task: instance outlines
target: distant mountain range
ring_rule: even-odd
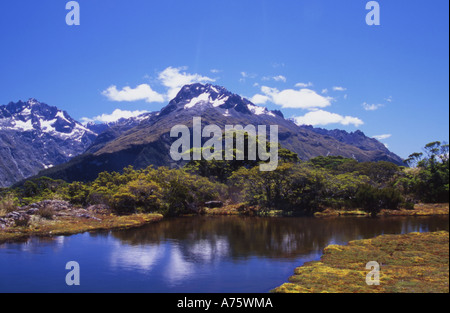
[[[5,106],[0,106],[0,186],[7,186],[36,174],[41,170],[69,161],[73,157],[83,153],[98,135],[71,118],[67,113],[33,99],[26,102],[9,103]]]
[[[30,99],[26,102],[20,101],[16,103],[11,102],[7,105],[0,106],[0,187],[5,187],[35,175],[41,171],[62,164],[83,153],[99,138],[99,134],[106,134],[117,128],[122,131],[135,127],[146,115],[136,118],[124,119],[111,123],[97,124],[92,123],[84,125],[76,121],[66,112],[62,111],[57,108],[40,102],[35,99]]]
[[[208,84],[191,84],[183,87],[175,98],[159,112],[149,113],[133,118],[125,119],[109,124],[90,124],[84,125],[74,120],[65,112],[32,99],[26,102],[11,103],[5,106],[0,106],[0,186],[8,186],[26,178],[36,175],[63,179],[67,181],[83,181],[95,179],[101,171],[120,171],[129,164],[137,168],[143,168],[150,165],[175,167],[183,164],[172,161],[169,154],[170,146],[176,138],[170,138],[170,130],[174,125],[181,124],[191,127],[193,117],[201,116],[204,126],[214,124],[224,129],[225,125],[279,125],[279,142],[283,147],[295,152],[304,160],[323,155],[338,155],[355,159],[359,161],[388,161],[402,165],[402,159],[390,151],[381,143],[375,139],[367,137],[360,131],[350,133],[340,130],[328,130],[306,126],[299,126],[284,117],[280,111],[272,111],[255,105],[248,100],[230,92],[225,88]]]
[[[386,145],[374,138],[367,137],[364,133],[359,130],[350,133],[346,131],[337,129],[333,130],[328,130],[320,128],[315,128],[311,126],[300,126],[303,128],[307,128],[315,132],[324,136],[332,137],[340,142],[348,144],[356,147],[363,151],[377,151],[379,155],[373,154],[372,156],[376,162],[382,160],[391,162],[400,165],[404,166],[405,165],[402,158],[393,153],[388,149]]]

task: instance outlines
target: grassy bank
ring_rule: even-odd
[[[449,206],[448,202],[443,204],[416,204],[413,210],[407,210],[403,209],[397,210],[383,210],[377,215],[382,216],[426,216],[445,215],[449,215]],[[327,209],[325,210],[314,214],[315,217],[328,217],[351,216],[363,216],[361,217],[369,216],[370,214],[361,210],[339,210]]]
[[[100,206],[93,206],[95,209],[77,207],[62,201],[63,205],[61,210],[57,210],[51,209],[49,214],[44,206],[39,212],[32,216],[27,225],[10,225],[10,227],[0,227],[0,242],[16,240],[33,236],[51,236],[68,235],[80,233],[88,231],[96,231],[114,229],[122,229],[136,227],[161,220],[164,216],[157,214],[136,214],[121,216],[113,214],[110,210],[105,209]],[[269,217],[274,216],[290,216],[289,212],[262,210],[256,206],[249,206],[242,204],[230,204],[221,208],[211,209],[204,208],[202,213],[206,215],[234,215],[257,216]],[[417,204],[413,210],[405,210],[393,211],[383,210],[379,215],[386,216],[416,216],[449,215],[449,204]],[[343,210],[341,211],[329,209],[314,215],[318,217],[361,216],[368,216],[368,214],[359,210],[349,211]],[[0,218],[5,218],[6,212],[0,211]],[[47,216],[42,214],[42,209]],[[53,202],[50,207],[55,204]]]
[[[380,215],[387,216],[422,216],[445,215],[449,214],[449,203],[439,204],[426,204],[422,203],[414,205],[414,210],[397,210],[399,211],[385,210],[381,211]]]
[[[250,215],[270,217],[271,216],[291,216],[293,212],[286,212],[279,210],[273,210],[269,211],[260,209],[256,206],[247,206],[243,204],[235,204],[231,205],[227,205],[221,208],[209,209],[204,209],[202,213],[209,215]],[[445,204],[416,204],[413,210],[407,210],[403,209],[399,210],[382,210],[378,216],[424,216],[445,215],[449,215],[449,203]],[[328,209],[314,214],[315,217],[331,217],[358,216],[365,217],[370,216],[370,214],[361,210],[341,210]]]
[[[331,245],[326,248],[320,261],[307,263],[295,270],[295,274],[289,278],[289,282],[271,291],[278,293],[410,293],[449,293],[449,232],[442,231],[431,233],[414,233],[403,235],[384,235],[372,239],[353,241],[345,246]],[[370,272],[364,268],[369,261],[377,261],[380,265],[380,286],[367,286],[366,281],[366,275]]]
[[[106,210],[89,211],[81,208],[72,208],[69,210],[65,210],[53,213],[52,217],[44,217],[37,215],[33,215],[26,225],[20,226],[16,225],[0,230],[0,242],[13,241],[29,238],[31,236],[52,236],[71,235],[85,232],[107,230],[132,228],[142,226],[149,223],[160,221],[163,217],[161,214],[136,214],[124,216],[115,215]]]

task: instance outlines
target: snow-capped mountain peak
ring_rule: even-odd
[[[40,102],[34,98],[30,98],[27,102],[27,104],[31,106],[40,104]]]
[[[192,110],[196,113],[201,114],[204,110],[211,109],[219,110],[223,116],[228,117],[234,112],[238,114],[243,114],[260,116],[265,115],[272,117],[283,117],[280,111],[271,111],[264,107],[259,107],[240,95],[234,94],[225,89],[224,87],[207,84],[196,83],[196,84],[187,85],[182,88],[177,95],[161,112],[163,116],[175,111],[182,114],[182,110]]]
[[[20,180],[36,174],[40,171],[68,161],[73,157],[83,153],[98,135],[73,119],[64,111],[33,99],[27,101],[12,102],[7,105],[0,106],[0,186],[7,186]]]
[[[78,141],[82,140],[83,136],[88,135],[96,136],[96,134],[73,119],[65,112],[32,98],[25,102],[20,101],[16,103],[9,103],[8,105],[0,107],[0,130],[5,130],[21,132],[34,132],[39,136],[45,133],[59,138],[63,140],[70,139]]]

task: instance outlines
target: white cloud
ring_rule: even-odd
[[[189,74],[185,72],[180,72],[187,70],[187,67],[183,67],[177,68],[169,67],[160,73],[158,77],[160,81],[163,85],[169,89],[167,95],[167,99],[170,100],[176,97],[177,94],[183,86],[195,83],[202,83],[213,82],[216,80],[211,78],[197,74]]]
[[[253,79],[257,77],[258,76],[257,74],[245,72],[244,71],[240,73],[242,78],[244,79],[247,78]]]
[[[328,89],[325,88],[324,90],[323,88],[321,93],[323,94],[327,94],[328,93]]]
[[[314,85],[310,82],[306,83],[298,83],[294,86],[296,87],[303,88],[311,87]]]
[[[257,74],[256,74],[245,72],[244,71],[240,73],[241,77],[239,80],[239,82],[243,83],[246,82],[247,78],[250,79],[255,79],[257,76]]]
[[[251,99],[257,99],[262,100],[267,98],[267,101],[270,101],[285,108],[293,108],[308,109],[323,108],[331,105],[332,98],[328,97],[324,97],[318,94],[314,91],[309,89],[293,90],[295,89],[287,89],[280,91],[277,89],[264,86],[260,88],[263,94],[264,95],[256,95]]]
[[[149,103],[156,102],[164,102],[165,99],[164,96],[156,92],[147,84],[142,84],[134,88],[128,86],[123,88],[122,90],[118,90],[115,85],[109,87],[109,88],[102,92],[102,94],[112,101],[121,102],[126,101],[128,102],[144,100]]]
[[[378,109],[383,106],[385,105],[383,104],[369,104],[365,102],[362,105],[365,110],[368,111],[374,111]]]
[[[333,86],[333,91],[346,91],[347,89],[343,87],[339,86],[335,86],[334,88]]]
[[[127,119],[132,117],[136,117],[145,113],[148,113],[148,111],[131,111],[116,109],[110,114],[104,114],[91,118],[82,118],[83,123],[94,122],[109,123],[117,121],[123,118]]]
[[[322,126],[330,124],[355,125],[354,126],[358,127],[364,124],[362,120],[356,117],[347,116],[343,116],[338,114],[329,112],[322,110],[317,110],[306,113],[304,116],[294,117],[294,121],[299,125],[310,125],[315,126],[322,125]]]
[[[183,86],[195,83],[210,83],[215,81],[215,79],[197,74],[192,74],[184,72],[188,67],[181,67],[177,68],[169,67],[159,73],[157,81],[160,85],[164,86],[167,90],[166,94],[161,94],[155,91],[147,84],[142,84],[134,88],[127,86],[120,90],[119,91],[114,84],[102,92],[102,95],[106,96],[109,100],[119,102],[129,102],[143,100],[150,103],[155,102],[163,102],[171,100],[176,96]],[[148,74],[143,78],[149,79]],[[212,70],[217,72],[220,70]]]
[[[288,79],[284,76],[280,75],[273,77],[273,81],[274,80],[278,82],[283,81],[281,82],[286,82],[287,80]]]
[[[271,80],[278,82],[286,82],[287,80],[288,79],[284,76],[282,75],[278,75],[276,76],[272,76],[274,77],[268,76],[264,76],[260,79],[263,81],[273,81]]]
[[[393,136],[390,134],[385,134],[381,135],[377,135],[372,137],[378,140],[384,140],[389,138]]]
[[[262,105],[267,103],[271,99],[267,96],[265,96],[263,95],[258,94],[254,96],[249,100],[253,103],[258,105]]]
[[[223,70],[215,69],[211,69],[211,71],[210,69],[211,73],[216,74],[223,72],[221,71]]]

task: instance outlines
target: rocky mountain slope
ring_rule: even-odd
[[[392,162],[399,165],[404,165],[403,161],[400,157],[393,153],[382,143],[375,138],[367,137],[364,133],[359,130],[350,133],[344,130],[334,129],[336,130],[330,130],[319,128],[315,128],[311,126],[301,126],[322,135],[334,138],[340,142],[357,147],[363,151],[378,151],[378,156],[374,155],[375,159],[373,159],[379,161],[383,160]]]
[[[18,181],[36,174],[41,170],[67,162],[73,157],[82,153],[91,145],[97,134],[88,129],[73,119],[65,112],[34,99],[24,102],[10,103],[4,106],[0,106],[0,187],[8,186]]]
[[[305,160],[322,155],[339,155],[355,159],[359,161],[377,161],[382,160],[400,164],[402,159],[387,150],[381,143],[377,144],[370,138],[359,132],[341,138],[335,134],[317,130],[311,127],[297,125],[293,122],[284,118],[281,112],[273,111],[254,105],[248,100],[230,92],[223,87],[206,84],[191,84],[183,87],[175,98],[159,112],[149,114],[142,119],[137,127],[112,128],[100,135],[94,143],[87,149],[87,153],[80,155],[69,162],[44,171],[38,174],[55,178],[59,178],[69,181],[95,179],[99,172],[106,171],[120,171],[129,164],[137,168],[143,168],[150,165],[159,166],[181,166],[170,158],[170,146],[178,138],[170,138],[170,129],[176,125],[185,125],[191,128],[193,117],[202,117],[203,126],[214,124],[224,129],[226,125],[279,125],[279,140],[282,146],[297,153],[301,159]],[[357,137],[353,142],[346,137]]]

